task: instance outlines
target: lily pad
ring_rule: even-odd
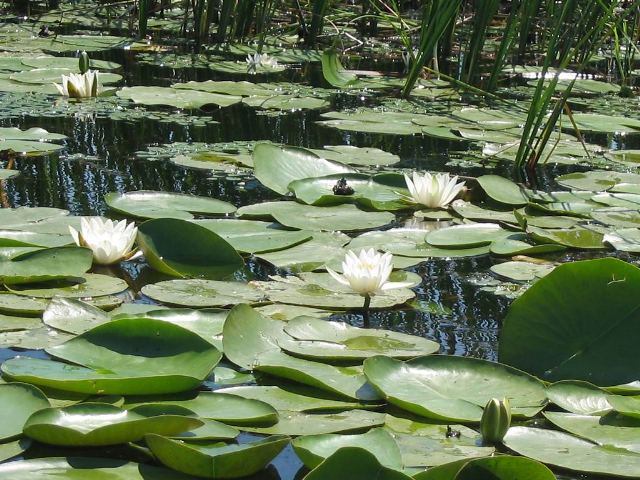
[[[611,411],[612,407],[608,399],[610,396],[606,391],[588,382],[567,380],[554,383],[547,388],[547,396],[551,402],[572,413],[587,415],[602,415]]]
[[[510,262],[505,262],[494,265],[489,269],[495,274],[513,281],[533,281],[543,277],[552,271],[555,266],[552,264],[540,264],[528,262],[514,261]]]
[[[139,218],[173,218],[190,219],[194,217],[191,213],[214,216],[232,213],[236,210],[233,205],[216,199],[176,193],[148,191],[134,191],[125,193],[110,193],[105,196],[105,201],[110,208],[119,213]]]
[[[13,285],[10,290],[13,294],[29,297],[50,299],[56,296],[74,298],[109,296],[110,295],[122,292],[128,288],[127,283],[119,278],[107,275],[87,273],[80,278],[69,281],[63,280],[37,284],[29,284]]]
[[[228,276],[244,266],[243,259],[233,247],[221,237],[215,233],[199,225],[181,219],[159,218],[145,222],[139,226],[138,235],[138,243],[149,265],[160,272],[177,277],[195,277],[213,279],[217,279]]]
[[[546,397],[543,384],[534,377],[508,366],[474,358],[436,355],[424,357],[404,362],[381,356],[367,359],[364,364],[365,375],[378,391],[391,403],[413,413],[433,419],[448,421],[479,422],[482,415],[483,408],[490,398],[509,398],[514,415],[530,417],[538,413],[545,405]]]
[[[509,235],[509,231],[502,229],[499,225],[492,223],[479,223],[475,224],[461,225],[443,228],[429,232],[426,236],[426,242],[436,247],[453,249],[458,248],[473,248],[491,244],[493,241],[502,239]]]
[[[333,322],[305,317],[300,317],[285,324],[284,331],[297,341],[288,342],[281,347],[286,351],[298,356],[314,359],[347,360],[360,360],[377,355],[385,355],[396,358],[406,359],[438,352],[440,345],[424,338],[386,330],[357,328],[341,322]]]
[[[219,307],[244,303],[258,303],[265,300],[265,294],[249,284],[238,282],[227,282],[197,279],[188,280],[171,280],[147,285],[142,288],[143,294],[157,301],[169,304],[190,307]]]
[[[352,432],[365,430],[383,425],[385,417],[383,413],[361,410],[349,410],[345,411],[321,414],[317,413],[307,413],[291,411],[279,411],[279,422],[269,427],[242,427],[249,432],[271,435],[285,435],[294,436]]]
[[[211,344],[192,332],[167,322],[152,319],[126,318],[112,321],[96,327],[61,345],[47,349],[52,356],[81,365],[75,366],[59,362],[25,357],[17,357],[3,363],[1,369],[3,374],[14,379],[66,391],[98,394],[143,394],[179,392],[197,387],[208,375],[221,358],[221,354]]]
[[[308,480],[323,480],[329,478],[339,478],[342,476],[351,480],[368,480],[374,478],[377,480],[409,480],[412,478],[395,469],[386,467],[380,464],[376,456],[364,449],[356,447],[344,447],[337,451],[312,471],[305,478]]]
[[[62,408],[48,408],[40,410],[29,417],[24,427],[24,433],[28,436],[43,443],[61,446],[98,446],[113,445],[141,440],[145,434],[152,433],[163,435],[172,435],[199,427],[203,424],[200,420],[188,416],[163,414],[155,416],[147,416],[131,410],[123,410],[115,406],[103,403],[84,403]]]
[[[357,435],[344,435],[330,434],[301,436],[293,440],[292,444],[295,451],[307,468],[313,469],[341,448],[350,447],[357,447],[367,451],[375,456],[380,464],[391,468],[400,469],[402,465],[402,459],[400,451],[392,435],[382,428],[375,428],[363,434]]]
[[[612,475],[627,478],[635,478],[640,476],[640,454],[623,449],[606,446],[600,446],[585,440],[580,439],[565,433],[528,427],[511,427],[504,438],[503,443],[509,448],[520,454],[544,463],[571,470],[593,474]]]
[[[17,480],[26,480],[36,478],[41,479],[54,479],[62,477],[83,479],[114,478],[121,478],[129,480],[189,480],[193,477],[167,469],[146,464],[140,464],[118,459],[82,457],[66,457],[62,458],[48,457],[35,459],[14,461],[0,465],[0,475]]]
[[[324,159],[310,151],[302,148],[275,145],[268,143],[258,143],[253,152],[253,160],[256,178],[269,188],[281,194],[289,193],[288,186],[292,181],[307,178],[312,178],[335,174],[355,173],[355,171],[343,164]]]
[[[169,106],[182,109],[196,109],[201,108],[206,105],[214,105],[222,107],[227,107],[242,101],[242,97],[229,95],[224,95],[199,91],[195,90],[176,89],[168,87],[148,86],[135,86],[133,87],[125,87],[115,92],[118,97],[132,100],[135,104],[150,105],[160,105]]]
[[[0,401],[3,406],[3,421],[0,427],[0,440],[5,441],[15,438],[22,434],[23,427],[28,418],[34,413],[50,406],[48,399],[39,389],[31,385],[23,383],[8,383],[4,384],[0,384]]]
[[[93,256],[91,250],[86,248],[68,247],[51,248],[34,251],[15,256],[8,260],[0,260],[0,282],[10,285],[41,282],[72,277],[80,277],[91,268]]]
[[[640,284],[640,269],[625,262],[610,258],[563,264],[531,287],[513,303],[504,321],[499,350],[499,357],[501,361],[534,374],[547,381],[570,380],[583,380],[601,386],[622,384],[638,380],[639,363],[634,338],[640,334],[639,330],[637,297],[634,293]]]
[[[429,469],[412,477],[417,480],[472,480],[481,475],[484,480],[508,480],[518,478],[525,478],[529,480],[553,480],[557,478],[552,471],[542,464],[526,457],[500,455],[487,458],[460,460],[452,463]]]
[[[253,442],[238,444],[228,444],[220,443],[207,445],[197,444],[190,444],[180,441],[169,439],[158,435],[150,434],[145,437],[145,441],[155,456],[164,464],[175,470],[192,475],[205,478],[237,478],[252,475],[260,471],[288,445],[290,439],[285,436],[274,436]]]

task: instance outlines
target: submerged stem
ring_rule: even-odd
[[[371,296],[370,294],[366,294],[364,295],[363,316],[363,327],[365,328],[369,328],[370,324],[369,312],[371,301]]]

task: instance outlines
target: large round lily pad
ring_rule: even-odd
[[[192,480],[193,477],[164,468],[146,464],[140,464],[124,460],[108,458],[74,457],[48,457],[44,458],[14,461],[0,465],[0,476],[14,480],[50,479],[54,480],[62,478],[90,480],[107,479],[146,480]]]
[[[201,226],[181,219],[161,218],[147,221],[140,225],[138,232],[138,243],[143,252],[147,261],[154,269],[169,275],[179,277],[196,277],[214,279],[228,276],[243,266],[243,259],[231,245],[217,234]]]
[[[283,330],[295,340],[282,345],[283,349],[298,356],[319,359],[361,360],[376,355],[385,355],[396,358],[406,359],[437,352],[440,348],[439,344],[421,337],[385,330],[357,328],[342,322],[332,322],[306,317],[299,317],[286,324]]]
[[[31,385],[23,383],[9,383],[5,384],[0,384],[0,403],[3,407],[2,421],[0,425],[0,440],[4,441],[18,436],[22,433],[23,427],[27,419],[34,413],[50,406],[48,399],[39,389]]]
[[[80,365],[74,366],[55,361],[43,360],[26,357],[17,357],[3,363],[1,368],[4,375],[14,379],[66,391],[99,394],[144,394],[180,392],[197,387],[208,375],[221,358],[221,353],[198,335],[178,326],[159,320],[139,318],[125,318],[112,321],[96,327],[61,345],[51,348],[47,351],[55,357]]]
[[[404,362],[381,356],[367,359],[364,364],[364,371],[367,378],[374,386],[389,402],[413,413],[430,418],[447,421],[480,422],[483,408],[491,398],[509,398],[514,414],[528,417],[535,416],[546,404],[546,397],[543,384],[535,378],[508,366],[473,358],[435,355]]]
[[[145,434],[154,433],[161,435],[173,435],[202,426],[203,422],[193,417],[167,414],[152,416],[146,416],[131,410],[123,410],[115,406],[104,403],[85,403],[62,408],[47,408],[34,413],[27,421],[24,427],[24,433],[30,437],[43,443],[64,446],[98,446],[113,445],[141,440]]]
[[[132,100],[135,104],[150,105],[159,105],[170,106],[182,109],[197,109],[207,105],[216,105],[222,107],[226,107],[242,101],[242,97],[238,96],[226,95],[204,92],[195,90],[177,89],[168,87],[148,86],[136,86],[132,87],[125,87],[117,92],[118,97]]]
[[[513,303],[504,321],[499,348],[499,357],[501,361],[531,373],[547,381],[570,380],[583,380],[601,386],[610,386],[636,381],[640,370],[640,358],[637,354],[637,339],[640,334],[637,291],[640,286],[640,269],[623,261],[611,258],[567,263],[558,267],[544,278],[538,281]]]
[[[168,192],[144,191],[133,191],[125,193],[117,193],[113,192],[105,195],[105,200],[108,206],[115,211],[125,215],[129,215],[140,218],[174,218],[191,219],[194,213],[205,215],[221,215],[235,212],[236,208],[227,202],[211,198]]]
[[[122,279],[108,275],[88,273],[84,273],[81,277],[70,280],[60,280],[37,284],[27,284],[13,285],[10,290],[12,293],[26,297],[43,298],[52,298],[56,296],[75,298],[108,296],[122,292],[128,288],[128,284]]]
[[[640,454],[623,449],[603,446],[557,431],[526,427],[511,427],[504,438],[503,443],[509,448],[520,454],[550,465],[590,474],[610,475],[627,478],[638,478],[640,474]]]
[[[289,438],[285,436],[275,436],[252,442],[240,444],[229,444],[219,443],[207,445],[197,444],[191,444],[151,434],[145,437],[146,443],[157,458],[164,464],[175,470],[203,478],[237,478],[252,475],[261,470],[289,444]]]
[[[312,178],[335,174],[355,173],[353,169],[343,164],[321,158],[311,151],[301,148],[275,145],[270,143],[258,143],[255,148],[253,154],[253,160],[256,178],[269,188],[281,194],[289,193],[288,186],[292,181],[307,178]]]
[[[348,478],[351,480],[369,480],[374,478],[377,480],[410,480],[411,477],[395,469],[381,465],[375,455],[365,449],[354,446],[341,448],[325,460],[305,477],[308,480],[323,480],[331,478]]]
[[[172,280],[147,285],[141,289],[143,294],[157,301],[169,304],[198,308],[199,307],[220,307],[242,303],[258,303],[265,300],[265,294],[250,284],[238,282],[227,282],[198,279]]]
[[[0,282],[8,285],[40,282],[71,277],[80,277],[91,268],[93,256],[91,250],[86,248],[70,247],[60,247],[34,251],[15,256],[7,261],[0,260]]]

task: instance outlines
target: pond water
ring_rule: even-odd
[[[0,167],[10,164],[22,175],[0,183],[0,202],[3,207],[54,207],[69,210],[72,215],[104,215],[115,218],[103,199],[106,193],[151,190],[183,193],[220,199],[239,207],[282,198],[243,170],[218,174],[182,167],[167,161],[168,155],[153,158],[145,154],[148,148],[179,142],[249,142],[259,140],[311,148],[321,148],[325,145],[349,145],[378,148],[400,156],[401,162],[393,167],[452,172],[475,177],[489,173],[514,178],[513,164],[508,162],[486,168],[476,163],[460,163],[468,153],[459,143],[425,136],[402,136],[345,132],[316,124],[323,111],[378,105],[386,99],[381,95],[369,92],[333,94],[329,109],[286,112],[260,110],[240,104],[229,107],[182,111],[167,107],[147,107],[134,117],[112,118],[118,106],[106,104],[102,113],[86,112],[60,114],[66,107],[52,97],[38,97],[29,109],[16,94],[0,92],[0,127],[41,128],[68,136],[60,153],[41,157],[0,160]],[[507,286],[500,295],[485,287],[494,285],[487,270],[497,262],[489,256],[431,259],[406,269],[421,276],[422,283],[414,289],[417,297],[407,306],[372,312],[369,326],[420,336],[438,342],[442,353],[496,360],[501,323],[512,300]],[[119,50],[92,54],[92,58],[122,63],[123,86],[146,85],[168,86],[176,81],[237,80],[241,77],[192,68],[178,70],[140,63],[133,51]],[[119,277],[127,282],[129,289],[123,296],[128,302],[154,303],[140,292],[143,286],[171,278],[153,270],[142,259],[96,270]],[[258,479],[302,479],[306,471],[289,446]],[[594,133],[586,136],[588,142],[615,149],[640,148],[638,137]],[[535,180],[541,190],[559,189],[554,177],[573,171],[583,171],[584,167],[558,165],[540,169]],[[324,85],[319,64],[315,63],[287,71],[286,79],[319,87]],[[270,275],[288,273],[252,256],[248,262],[246,278],[266,281]],[[606,255],[617,256],[633,263],[638,262],[629,254],[612,252],[563,252],[545,256],[547,260],[560,262]],[[407,214],[400,214],[392,227],[407,225],[433,229],[432,222],[418,222]],[[331,318],[363,326],[363,315],[357,312],[337,313]],[[435,112],[459,108],[461,104],[418,102],[420,107]],[[0,359],[5,360],[25,351],[0,348]],[[56,451],[42,448],[28,452],[28,457],[36,458]],[[596,476],[558,475],[567,479],[587,478],[594,480]],[[115,449],[109,455],[130,458],[131,452],[122,453]],[[27,355],[45,358],[43,351],[26,351]],[[241,441],[254,437],[244,433]],[[364,62],[359,68],[372,66]]]

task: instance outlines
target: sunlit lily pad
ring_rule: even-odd
[[[218,393],[237,395],[243,398],[259,400],[268,403],[278,410],[307,412],[324,411],[341,411],[358,408],[364,408],[366,405],[355,402],[325,398],[329,396],[324,392],[309,388],[296,386],[291,392],[291,386],[286,389],[276,386],[249,385],[225,388],[215,391]]]
[[[53,82],[62,83],[62,75],[68,75],[72,73],[77,73],[77,65],[75,69],[59,68],[38,68],[15,73],[10,76],[11,80],[23,83],[34,84],[49,84]],[[106,84],[116,83],[122,80],[122,76],[114,73],[100,72],[98,76],[99,83]]]
[[[400,161],[400,157],[376,148],[364,147],[358,147],[350,145],[326,145],[321,149],[311,149],[312,152],[321,157],[341,163],[356,166],[385,166],[392,165]]]
[[[115,211],[125,215],[129,215],[140,218],[162,218],[166,217],[173,218],[189,219],[193,218],[192,213],[207,215],[220,215],[232,213],[236,210],[234,206],[226,202],[212,198],[167,192],[141,191],[134,191],[125,193],[110,193],[104,196],[108,206]]]
[[[390,212],[366,212],[350,204],[322,207],[306,205],[291,201],[283,201],[281,202],[268,202],[242,207],[237,212],[240,217],[266,219],[272,218],[286,226],[303,230],[320,231],[355,231],[376,228],[392,222],[396,217]]]
[[[23,296],[48,299],[57,296],[75,298],[106,296],[122,292],[128,288],[127,282],[119,278],[107,275],[87,273],[78,278],[81,282],[60,280],[61,281],[52,281],[35,285],[29,284],[13,285],[10,290],[12,293]]]
[[[391,434],[380,427],[359,435],[344,435],[330,434],[301,436],[293,440],[292,444],[295,451],[307,468],[313,469],[338,450],[345,447],[358,447],[368,451],[375,456],[382,465],[397,469],[402,468],[402,459],[399,448]]]
[[[194,223],[179,219],[165,218],[159,218],[143,222],[138,229],[138,244],[143,252],[149,265],[160,272],[176,277],[195,277],[213,279],[223,278],[242,268],[244,264],[242,258],[234,248],[220,236],[208,229]]]
[[[508,366],[473,358],[435,355],[404,362],[381,356],[367,359],[364,364],[364,371],[368,379],[389,402],[413,413],[430,418],[448,421],[479,422],[483,407],[490,398],[509,397],[513,414],[531,417],[538,413],[545,405],[546,397],[543,384],[534,377]]]
[[[595,170],[590,171],[571,173],[557,177],[556,180],[559,184],[572,189],[591,191],[597,192],[611,189],[617,184],[622,182],[640,184],[640,175],[631,173],[622,173],[613,171]]]
[[[259,399],[245,398],[239,395],[206,391],[200,392],[192,391],[177,395],[166,396],[156,396],[134,397],[127,399],[126,408],[132,408],[159,404],[184,408],[192,411],[202,418],[209,419],[240,426],[260,424],[272,424],[278,421],[277,411],[269,404]]]
[[[527,231],[533,239],[541,243],[553,243],[565,246],[570,248],[583,249],[605,249],[603,242],[603,233],[593,228],[590,228],[578,226],[570,229],[543,229],[536,227],[528,227]]]
[[[143,294],[157,301],[169,304],[190,307],[218,307],[243,303],[257,303],[264,300],[266,294],[249,284],[238,282],[227,282],[198,279],[190,279],[188,280],[171,280],[147,285],[142,288]]]
[[[100,324],[110,321],[110,317],[107,313],[96,307],[75,298],[54,297],[48,305],[42,316],[43,322],[53,328],[74,334],[80,334]]]
[[[23,427],[28,418],[34,413],[50,406],[48,399],[39,389],[31,385],[23,383],[9,383],[5,384],[0,384],[0,401],[3,406],[3,421],[0,425],[0,440],[5,441],[16,437],[22,434]]]
[[[293,272],[302,272],[315,270],[322,267],[326,264],[339,263],[343,260],[346,252],[342,246],[347,243],[349,239],[346,235],[335,232],[314,232],[311,239],[302,243],[289,248],[274,252],[262,253],[257,254],[257,257],[270,263],[279,268],[286,268]]]
[[[307,413],[291,411],[279,411],[280,418],[278,423],[269,427],[243,427],[243,430],[262,434],[299,436],[304,435],[313,435],[350,432],[366,430],[370,428],[382,426],[386,415],[382,413],[363,410],[348,410],[343,412],[325,413]]]
[[[427,233],[426,238],[426,242],[436,247],[453,249],[458,248],[473,248],[491,244],[493,241],[503,239],[511,233],[494,223],[478,223],[476,224],[461,225],[443,228]]]
[[[241,102],[242,97],[229,95],[224,95],[193,90],[180,90],[168,87],[148,86],[136,86],[134,87],[126,87],[116,92],[118,97],[132,100],[135,104],[150,105],[159,105],[170,106],[182,109],[197,109],[207,105],[216,105],[222,107],[226,107]]]
[[[552,264],[540,264],[528,262],[514,261],[493,265],[490,269],[492,272],[502,277],[515,281],[532,281],[543,277],[552,271],[555,266]]]
[[[302,243],[312,238],[312,232],[286,230],[275,223],[245,220],[208,219],[193,221],[219,235],[233,246],[236,250],[246,253],[267,253],[286,249]]]
[[[429,469],[412,476],[416,480],[462,480],[474,478],[479,474],[487,476],[487,480],[504,480],[517,478],[521,476],[530,480],[553,480],[557,478],[553,472],[546,466],[532,459],[519,456],[497,455],[485,458],[459,460],[454,462]]]
[[[380,480],[410,480],[411,477],[395,469],[381,465],[375,455],[364,449],[357,447],[345,447],[338,450],[317,467],[308,474],[305,478],[309,480],[321,480],[329,478],[338,478],[342,475],[352,480],[367,480],[373,478]]]
[[[43,443],[64,446],[97,446],[112,445],[141,440],[145,434],[152,433],[163,435],[171,435],[196,428],[203,424],[200,420],[188,416],[163,414],[155,416],[148,416],[131,410],[127,411],[114,406],[103,403],[85,403],[62,408],[48,408],[40,410],[29,417],[24,427],[24,433],[30,437]]]
[[[0,475],[17,480],[25,480],[37,478],[50,479],[55,479],[60,477],[89,479],[94,478],[114,478],[114,475],[127,480],[189,480],[193,477],[167,469],[146,464],[140,464],[118,459],[106,458],[76,457],[67,457],[61,458],[49,457],[43,458],[14,461],[0,465]]]
[[[267,187],[281,194],[285,194],[289,192],[288,185],[293,181],[308,178],[312,178],[334,174],[356,173],[353,169],[343,164],[321,158],[311,151],[301,148],[285,146],[279,146],[268,143],[258,143],[253,152],[253,160],[256,178]]]
[[[275,436],[248,443],[236,444],[226,444],[222,443],[210,444],[190,444],[156,435],[150,434],[145,437],[145,441],[155,456],[164,464],[175,470],[203,478],[237,478],[252,475],[265,468],[267,464],[289,444],[289,438],[285,436]]]
[[[89,249],[72,247],[63,247],[39,250],[16,256],[7,261],[0,259],[0,282],[11,285],[40,282],[63,279],[70,277],[81,277],[91,268],[93,255]]]
[[[587,415],[601,415],[610,412],[612,407],[608,399],[610,395],[605,391],[596,386],[584,381],[573,381],[569,380],[553,383],[547,389],[547,395],[550,401],[571,413]]]
[[[221,354],[208,342],[186,329],[158,320],[134,318],[115,320],[92,329],[61,345],[47,349],[55,357],[75,363],[82,366],[74,366],[55,361],[18,357],[2,363],[2,373],[10,378],[60,390],[84,393],[117,394],[142,394],[179,392],[197,387],[220,360]]]
[[[618,477],[633,478],[640,476],[640,454],[623,449],[606,446],[600,446],[565,433],[528,427],[511,427],[507,433],[503,441],[506,446],[518,453],[544,463],[575,471],[592,474],[613,475]]]
[[[282,348],[286,351],[302,357],[333,360],[342,359],[356,360],[378,355],[385,355],[396,358],[411,358],[437,352],[440,348],[439,344],[421,337],[385,330],[356,328],[341,322],[333,322],[305,317],[300,317],[289,322],[284,326],[284,331],[297,341],[284,344]]]

